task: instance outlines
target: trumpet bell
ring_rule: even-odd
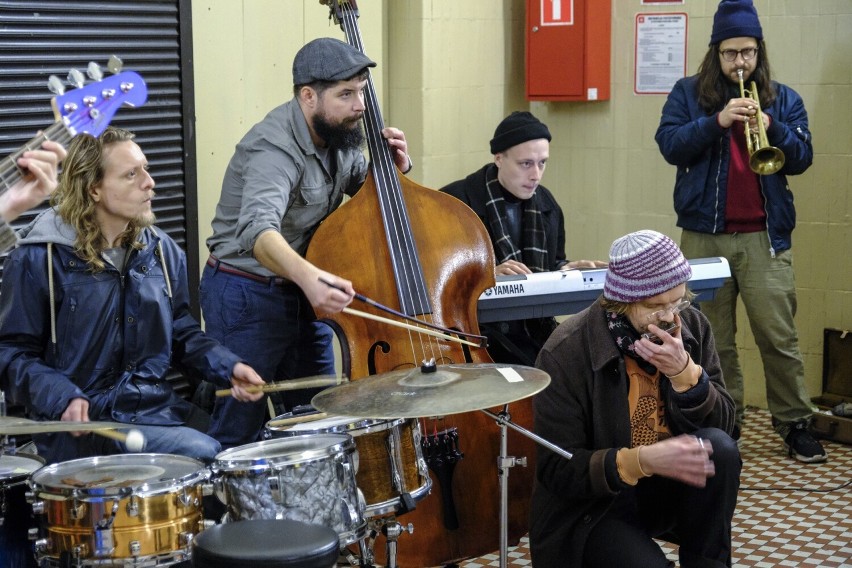
[[[750,169],[756,173],[763,176],[775,174],[782,168],[785,162],[785,157],[782,151],[776,147],[772,146],[766,146],[753,152],[749,159]]]

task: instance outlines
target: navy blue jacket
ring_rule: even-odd
[[[692,76],[678,80],[663,107],[661,121],[655,136],[663,157],[677,168],[674,196],[674,207],[678,217],[677,225],[687,230],[708,233],[719,233],[725,230],[725,211],[730,149],[730,131],[718,125],[716,112],[708,116],[698,103],[698,76]],[[772,119],[766,135],[770,144],[778,148],[785,154],[785,164],[777,174],[758,177],[766,208],[767,225],[772,255],[791,248],[791,235],[796,221],[793,194],[788,185],[787,176],[801,174],[812,164],[813,154],[807,114],[801,97],[792,89],[779,83],[773,83],[778,95],[773,104],[761,109]]]
[[[206,335],[190,311],[185,254],[172,239],[159,230],[145,229],[140,236],[142,249],[131,253],[122,274],[108,262],[105,270],[96,274],[73,252],[74,230],[48,209],[21,233],[20,246],[5,260],[0,304],[0,376],[13,401],[28,408],[32,418],[57,420],[73,398],[86,398],[90,403],[90,419],[152,425],[182,425],[191,406],[174,392],[166,378],[170,365],[227,386],[234,366],[241,359]],[[52,343],[47,242],[53,243],[52,265],[56,330],[56,343]],[[157,244],[161,241],[170,283],[171,298]]]

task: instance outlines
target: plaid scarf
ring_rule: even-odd
[[[504,189],[497,179],[497,167],[492,163],[487,169],[485,175],[488,198],[486,205],[488,223],[493,240],[498,265],[511,259],[522,262],[533,272],[543,272],[549,270],[547,263],[546,237],[541,212],[538,208],[538,200],[536,196],[522,202],[523,210],[523,227],[521,243],[513,243],[509,233],[505,199],[503,195]]]

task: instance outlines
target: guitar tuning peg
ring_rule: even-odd
[[[87,67],[86,73],[91,80],[98,82],[102,80],[104,75],[103,72],[98,64],[94,62],[90,62]]]
[[[48,89],[53,93],[60,96],[64,94],[65,90],[65,87],[61,80],[55,75],[50,75],[47,82]]]
[[[84,76],[79,70],[75,69],[70,69],[68,76],[68,82],[73,85],[79,88],[83,87],[85,80]]]
[[[111,73],[116,74],[120,73],[123,67],[123,62],[120,58],[115,55],[111,55],[109,59],[107,64],[107,68]]]

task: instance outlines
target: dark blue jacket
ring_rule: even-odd
[[[661,121],[655,136],[663,157],[677,168],[674,196],[674,207],[678,217],[677,225],[688,230],[706,233],[724,232],[727,181],[730,153],[730,131],[719,126],[716,113],[708,116],[698,103],[698,76],[692,76],[680,80],[676,83],[663,108]],[[762,109],[772,120],[767,132],[768,142],[782,151],[785,156],[785,165],[777,174],[758,177],[766,208],[767,225],[772,255],[791,248],[791,236],[796,220],[793,195],[785,176],[801,174],[812,164],[813,154],[807,114],[801,97],[792,89],[779,83],[773,83],[778,94],[773,104]]]
[[[28,408],[32,418],[58,420],[72,398],[84,398],[90,401],[90,419],[152,425],[183,425],[190,408],[165,379],[171,365],[223,385],[229,384],[232,370],[240,358],[204,334],[190,311],[185,254],[173,240],[159,230],[145,229],[140,236],[143,249],[131,252],[122,274],[108,262],[105,270],[96,274],[73,252],[74,230],[48,209],[22,231],[19,245],[5,261],[0,301],[0,376],[13,401]],[[52,243],[53,293],[49,290],[48,243]],[[171,287],[168,287],[158,246],[161,241]],[[51,294],[55,311],[55,345],[51,333]]]

